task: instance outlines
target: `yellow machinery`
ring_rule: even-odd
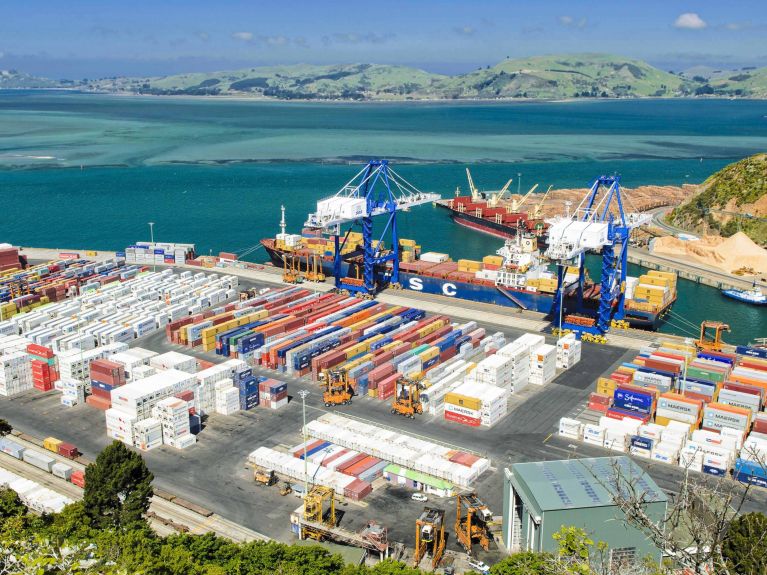
[[[421,384],[419,381],[406,377],[400,377],[395,384],[395,393],[391,411],[392,414],[399,414],[414,419],[416,414],[423,414],[423,407],[420,400]]]
[[[458,494],[456,501],[456,515],[455,530],[457,538],[468,554],[472,554],[472,548],[475,542],[488,552],[490,542],[489,525],[492,521],[492,513],[475,492],[465,494]]]
[[[323,396],[323,400],[326,407],[337,405],[346,405],[351,403],[354,391],[348,380],[348,373],[344,370],[324,370],[319,374],[320,386],[324,388]]]
[[[316,254],[311,254],[307,260],[305,276],[308,281],[321,283],[325,281],[326,277],[322,270],[322,266],[320,262],[320,256]]]
[[[334,490],[325,486],[314,485],[304,498],[304,505],[303,520],[308,523],[313,523],[318,527],[302,524],[302,539],[307,538],[311,538],[321,542],[325,537],[325,532],[322,528],[323,526],[332,529],[336,527],[336,523]]]
[[[278,479],[274,471],[270,469],[269,470],[265,470],[257,468],[254,473],[254,479],[256,482],[265,486],[271,486],[277,483]]]
[[[706,320],[701,323],[700,334],[700,338],[695,343],[698,348],[703,351],[711,351],[718,352],[722,351],[723,346],[722,335],[723,332],[730,332],[730,326],[725,323],[717,321]],[[708,335],[708,330],[713,330],[713,335],[710,339]]]
[[[283,255],[283,269],[284,269],[282,278],[283,282],[288,283],[295,284],[303,282],[303,277],[297,264],[296,259],[294,256],[287,257]]]
[[[537,188],[539,184],[535,184],[520,200],[518,196],[515,196],[512,200],[511,206],[507,207],[507,211],[510,213],[518,213],[524,204],[530,196]]]
[[[430,553],[432,561],[432,571],[438,567],[444,553],[446,542],[445,528],[444,523],[445,511],[441,509],[426,507],[416,522],[416,539],[413,566],[416,568],[420,565],[422,559],[427,552]]]
[[[293,490],[291,484],[287,481],[286,480],[280,490],[280,495],[282,496],[286,496],[293,492]]]
[[[550,185],[545,193],[539,203],[534,206],[533,210],[531,216],[530,214],[531,219],[541,219],[542,215],[542,211],[544,203],[549,193],[554,186]]]

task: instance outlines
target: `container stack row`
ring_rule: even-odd
[[[634,455],[714,475],[732,474],[740,481],[767,487],[767,472],[761,462],[767,461],[767,413],[764,406],[767,393],[767,350],[742,346],[731,353],[698,350],[686,345],[666,341],[642,350],[632,362],[624,364],[606,378],[599,378],[596,392],[591,394],[589,404],[591,410],[603,413],[597,424],[581,425],[577,420],[563,419],[560,423],[560,434]]]

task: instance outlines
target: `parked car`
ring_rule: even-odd
[[[429,498],[425,495],[421,493],[413,493],[411,497],[411,500],[419,502],[427,502]]]
[[[488,565],[481,561],[476,559],[469,558],[468,561],[469,566],[474,570],[483,575],[489,574],[490,569]]]

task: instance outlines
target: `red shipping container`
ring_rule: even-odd
[[[70,482],[79,487],[84,488],[85,486],[85,481],[84,472],[80,470],[74,470],[70,476]]]
[[[602,413],[606,413],[610,406],[609,404],[604,404],[592,402],[589,402],[587,405],[588,409]]]
[[[369,457],[368,454],[360,453],[352,457],[335,468],[337,472],[344,473],[348,469],[352,467],[361,461]]]
[[[763,362],[759,362],[755,360],[751,360],[746,358],[742,358],[738,363],[739,366],[757,370],[762,371],[767,371],[767,364]]]
[[[369,456],[364,459],[358,462],[354,465],[345,469],[344,469],[343,473],[352,476],[357,477],[365,471],[378,464],[381,460],[373,456]]]
[[[450,457],[450,461],[467,467],[471,467],[479,460],[478,456],[465,452],[460,451]]]
[[[188,402],[194,401],[194,392],[190,390],[186,390],[178,393],[174,395],[174,397],[182,400]]]
[[[462,414],[456,413],[449,411],[445,411],[444,416],[445,420],[452,421],[466,425],[474,427],[479,427],[481,424],[481,419],[477,418],[473,418]]]
[[[689,391],[682,391],[682,395],[687,398],[692,399],[703,401],[705,403],[711,402],[712,398],[703,394],[701,394]]]
[[[34,388],[40,391],[45,392],[52,390],[54,386],[52,381],[44,382],[40,382],[36,381],[32,384]]]
[[[344,496],[349,499],[355,501],[359,501],[363,499],[372,492],[372,486],[370,483],[357,479],[344,487]]]
[[[324,459],[321,463],[321,465],[326,467],[333,461],[343,456],[350,451],[346,449],[344,449]]]
[[[80,454],[76,446],[70,443],[62,442],[58,447],[58,454],[71,459],[75,458]]]
[[[440,363],[443,363],[452,358],[456,355],[457,351],[455,347],[451,347],[440,353]]]
[[[725,389],[759,396],[763,403],[764,397],[764,389],[759,387],[742,383],[725,381],[722,387]]]
[[[627,417],[631,419],[635,419],[646,423],[650,421],[651,415],[649,414],[645,415],[625,412],[626,411],[618,411],[611,409],[607,409],[606,416],[613,419],[622,420]]]
[[[610,405],[612,402],[612,397],[608,395],[594,392],[589,395],[589,403],[597,403],[603,405]]]
[[[105,411],[111,407],[111,398],[94,395],[86,396],[86,403],[90,406],[100,410]]]
[[[56,356],[51,348],[32,343],[27,346],[27,353],[40,357],[47,359],[51,359]]]
[[[299,458],[303,456],[304,452],[308,453],[308,452],[325,442],[322,440],[315,440],[310,443],[304,448],[303,447],[293,452],[293,457]]]

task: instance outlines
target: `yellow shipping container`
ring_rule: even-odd
[[[481,401],[480,399],[459,394],[452,392],[450,392],[445,395],[445,402],[451,404],[460,406],[477,411],[481,409]]]
[[[378,394],[378,390],[376,389],[369,388],[368,391],[368,393],[369,397],[376,398],[377,398]]]
[[[485,256],[482,260],[483,264],[495,265],[499,266],[503,264],[503,259],[501,256],[487,255],[489,256]]]
[[[402,246],[415,247],[416,245],[416,241],[411,239],[400,239],[398,243]]]
[[[655,423],[663,426],[667,426],[672,420],[671,418],[660,416],[655,416]],[[697,424],[688,424],[690,429],[689,434],[697,429]],[[685,421],[681,423],[686,423]]]
[[[639,279],[639,285],[648,285],[657,286],[670,287],[672,284],[671,280],[667,278],[648,275],[642,275]]]
[[[458,267],[459,271],[478,271],[482,269],[482,262],[473,260],[459,259],[457,263],[458,263]]]
[[[678,277],[676,273],[657,270],[650,270],[647,275],[660,277],[669,279],[672,283],[676,283]]]
[[[53,437],[48,437],[43,440],[43,447],[47,450],[56,453],[58,452],[58,447],[63,441]]]

